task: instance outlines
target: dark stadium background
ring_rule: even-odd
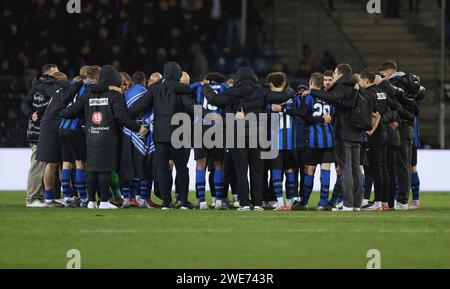
[[[450,27],[450,3],[442,10],[440,1],[395,0],[381,1],[382,14],[368,14],[365,0],[316,1],[264,0],[222,0],[218,10],[214,0],[150,0],[146,1],[116,0],[81,0],[82,10],[80,14],[69,14],[66,10],[67,0],[43,0],[19,1],[1,0],[0,5],[0,147],[26,147],[26,120],[18,107],[43,63],[54,63],[70,77],[75,77],[81,64],[111,64],[130,74],[139,69],[148,74],[162,70],[162,64],[168,60],[178,61],[191,75],[193,81],[199,80],[207,71],[218,71],[231,76],[240,66],[251,66],[262,80],[270,71],[282,71],[288,73],[292,86],[305,81],[311,72],[331,69],[338,62],[349,62],[356,72],[366,67],[374,69],[386,59],[396,60],[401,69],[418,74],[427,90],[427,96],[421,108],[421,137],[426,149],[443,147],[450,142],[449,127],[445,128],[444,103],[448,101],[447,85],[442,86],[441,74],[445,75],[450,91],[450,84],[445,57],[449,50],[442,50],[441,26]],[[450,37],[444,30],[445,40]],[[443,15],[447,20],[441,21]]]

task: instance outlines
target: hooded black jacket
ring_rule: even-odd
[[[345,141],[362,143],[363,140],[362,131],[354,125],[351,116],[352,109],[356,106],[359,93],[354,87],[357,81],[355,75],[343,75],[328,91],[318,90],[311,90],[311,95],[328,102],[336,104],[336,112],[334,125],[335,133],[335,139]]]
[[[21,103],[21,111],[26,115],[29,120],[27,131],[27,139],[30,144],[37,144],[39,139],[41,119],[45,112],[46,108],[49,103],[51,97],[48,93],[48,89],[56,83],[57,79],[49,75],[44,75],[37,78],[33,83],[32,87]],[[36,123],[31,120],[32,115],[36,111],[40,118]]]
[[[176,127],[171,125],[171,120],[173,115],[180,112],[185,112],[185,108],[182,102],[183,95],[192,93],[188,86],[180,83],[180,79],[182,75],[181,67],[175,62],[167,62],[164,67],[163,79],[153,85],[144,96],[141,97],[129,110],[129,114],[134,118],[150,108],[153,108],[154,113],[153,126],[153,138],[154,142],[164,143],[171,142],[171,137],[172,133]]]
[[[118,146],[121,133],[121,126],[126,127],[133,131],[138,132],[141,127],[132,119],[128,115],[123,95],[115,91],[109,91],[107,86],[114,86],[119,87],[121,83],[120,75],[116,69],[111,65],[107,65],[102,67],[99,78],[98,84],[90,87],[86,93],[76,102],[62,111],[61,116],[65,118],[72,118],[84,115],[87,134],[87,156],[88,170],[94,172],[110,172],[118,169],[118,159],[119,153]]]

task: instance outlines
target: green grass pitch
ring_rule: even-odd
[[[81,268],[365,268],[369,259],[366,255],[369,248],[381,251],[381,268],[450,268],[450,193],[422,193],[421,198],[423,209],[417,211],[397,212],[355,212],[345,213],[323,212],[282,212],[190,211],[169,211],[133,209],[110,211],[79,209],[27,209],[24,205],[24,193],[10,192],[0,192],[0,268],[65,268],[68,261],[66,254],[69,249],[78,249],[81,253]],[[314,192],[311,203],[316,204],[318,194]]]

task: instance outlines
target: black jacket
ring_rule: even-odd
[[[29,143],[33,144],[37,144],[39,139],[41,119],[45,112],[46,108],[49,103],[51,97],[48,93],[48,89],[56,83],[57,79],[49,75],[43,75],[36,79],[33,84],[32,87],[21,103],[21,110],[27,117],[29,121],[27,131],[27,139]],[[36,122],[31,121],[32,114],[35,112],[38,114],[40,119]]]
[[[343,75],[340,79],[339,78],[331,89],[327,91],[319,90],[311,90],[311,95],[330,103],[336,104],[336,112],[334,125],[335,137],[338,140],[353,142],[358,142],[362,143],[363,140],[362,131],[354,125],[351,116],[352,109],[356,106],[359,91],[353,88],[357,81],[354,75]]]
[[[411,86],[408,75],[403,72],[397,72],[388,79],[393,88],[397,90],[396,96],[397,100],[401,106],[399,112],[401,120],[400,125],[407,126],[412,126],[414,122],[414,116],[418,109],[416,99],[415,101],[416,94]]]
[[[39,139],[37,149],[37,154],[36,159],[42,161],[51,161],[48,157],[48,149],[44,146],[48,145],[48,141],[53,139],[57,140],[59,136],[58,131],[62,120],[60,114],[62,109],[66,107],[76,95],[84,83],[82,81],[71,84],[67,81],[58,81],[49,88],[47,93],[51,98],[41,121]]]
[[[118,160],[119,152],[118,148],[121,131],[121,126],[126,127],[133,131],[138,132],[141,127],[132,119],[128,115],[123,95],[117,92],[108,90],[108,86],[120,86],[121,82],[120,76],[117,70],[111,65],[107,65],[102,67],[99,78],[98,84],[94,85],[85,93],[81,99],[65,109],[61,112],[61,116],[65,118],[72,118],[84,115],[85,121],[87,140],[87,156],[88,170],[94,172],[110,172],[118,169]]]
[[[396,106],[396,110],[398,114],[399,118],[398,122],[401,124],[404,124],[408,126],[412,125],[414,121],[414,114],[417,105],[415,100],[406,96],[405,90],[400,87],[394,85],[393,83],[399,84],[400,82],[394,79],[394,81],[388,80],[383,81],[378,85],[381,89],[387,93],[388,97],[394,101]]]
[[[181,66],[174,62],[165,63],[163,79],[153,85],[145,95],[141,98],[129,109],[129,113],[133,118],[146,111],[150,108],[153,108],[154,113],[153,126],[153,138],[154,142],[164,143],[171,142],[172,133],[176,127],[170,124],[173,115],[180,112],[185,112],[185,107],[182,102],[182,97],[191,93],[189,87],[180,83],[180,79],[182,74]]]

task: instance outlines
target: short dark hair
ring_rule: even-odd
[[[314,86],[322,87],[323,86],[324,76],[322,73],[316,72],[311,74],[311,80]]]
[[[224,75],[218,72],[211,72],[207,74],[206,74],[204,78],[209,81],[215,82],[218,83],[222,83],[226,82],[227,79],[226,78]]]
[[[281,87],[286,81],[287,79],[287,75],[281,72],[272,72],[274,73],[270,73],[267,77],[267,82],[270,84],[272,84],[277,88]]]
[[[52,68],[57,68],[57,65],[55,64],[46,64],[42,67],[41,71],[43,75],[48,74]]]
[[[359,76],[360,76],[360,78],[369,80],[370,83],[373,83],[374,82],[376,78],[376,74],[375,73],[370,71],[366,69],[361,72]]]
[[[146,80],[146,76],[144,72],[140,71],[137,71],[133,73],[132,78],[133,83],[144,84],[145,84]]]
[[[86,77],[90,79],[95,79],[100,73],[101,68],[99,66],[95,66],[89,66],[86,70]]]
[[[383,71],[390,69],[392,69],[396,71],[398,67],[398,66],[396,62],[392,60],[388,60],[386,61],[381,65],[380,70]]]
[[[324,78],[325,76],[329,77],[333,77],[334,76],[334,72],[331,70],[326,70],[323,74]]]
[[[347,75],[352,74],[352,67],[348,64],[345,63],[341,63],[336,66],[337,71],[341,74],[343,75]]]

